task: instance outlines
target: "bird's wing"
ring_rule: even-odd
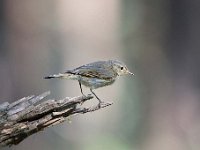
[[[65,72],[68,73],[84,76],[82,77],[85,77],[94,78],[110,80],[116,77],[117,76],[116,72],[114,72],[111,65],[107,63],[105,63],[102,61],[98,62],[97,62],[81,66],[73,70],[69,70]]]

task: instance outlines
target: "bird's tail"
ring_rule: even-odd
[[[69,73],[65,73],[63,74],[59,73],[59,74],[50,75],[43,78],[46,79],[51,79],[56,78],[65,79],[69,79],[76,80],[77,78],[77,76],[73,74]]]
[[[53,75],[45,76],[44,79],[48,79],[57,78],[63,78],[64,76],[64,74],[55,74]]]

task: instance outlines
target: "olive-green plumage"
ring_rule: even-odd
[[[125,64],[119,61],[113,60],[109,60],[107,61],[99,61],[87,64],[71,70],[67,70],[65,73],[47,76],[48,77],[43,77],[46,79],[58,78],[62,78],[74,80],[78,80],[80,86],[81,92],[83,94],[81,85],[83,84],[84,86],[89,87],[91,91],[99,101],[100,103],[102,102],[93,91],[93,89],[95,89],[113,84],[117,78],[119,76],[129,74],[133,75],[135,74],[131,73],[125,65]]]

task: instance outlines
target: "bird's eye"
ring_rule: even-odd
[[[121,71],[122,70],[125,68],[121,67]]]

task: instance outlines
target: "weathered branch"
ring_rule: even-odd
[[[10,104],[6,102],[0,105],[0,147],[7,146],[15,145],[19,143],[26,138],[31,135],[45,129],[46,128],[60,123],[66,120],[70,116],[74,114],[83,114],[89,112],[95,111],[102,108],[112,105],[112,103],[102,103],[101,105],[93,106],[88,108],[82,107],[77,104],[82,104],[86,101],[92,99],[93,97],[92,95],[73,97],[72,98],[68,97],[60,100],[50,100],[42,101],[46,96],[50,94],[50,92],[46,92],[38,96],[31,96],[25,97]]]

